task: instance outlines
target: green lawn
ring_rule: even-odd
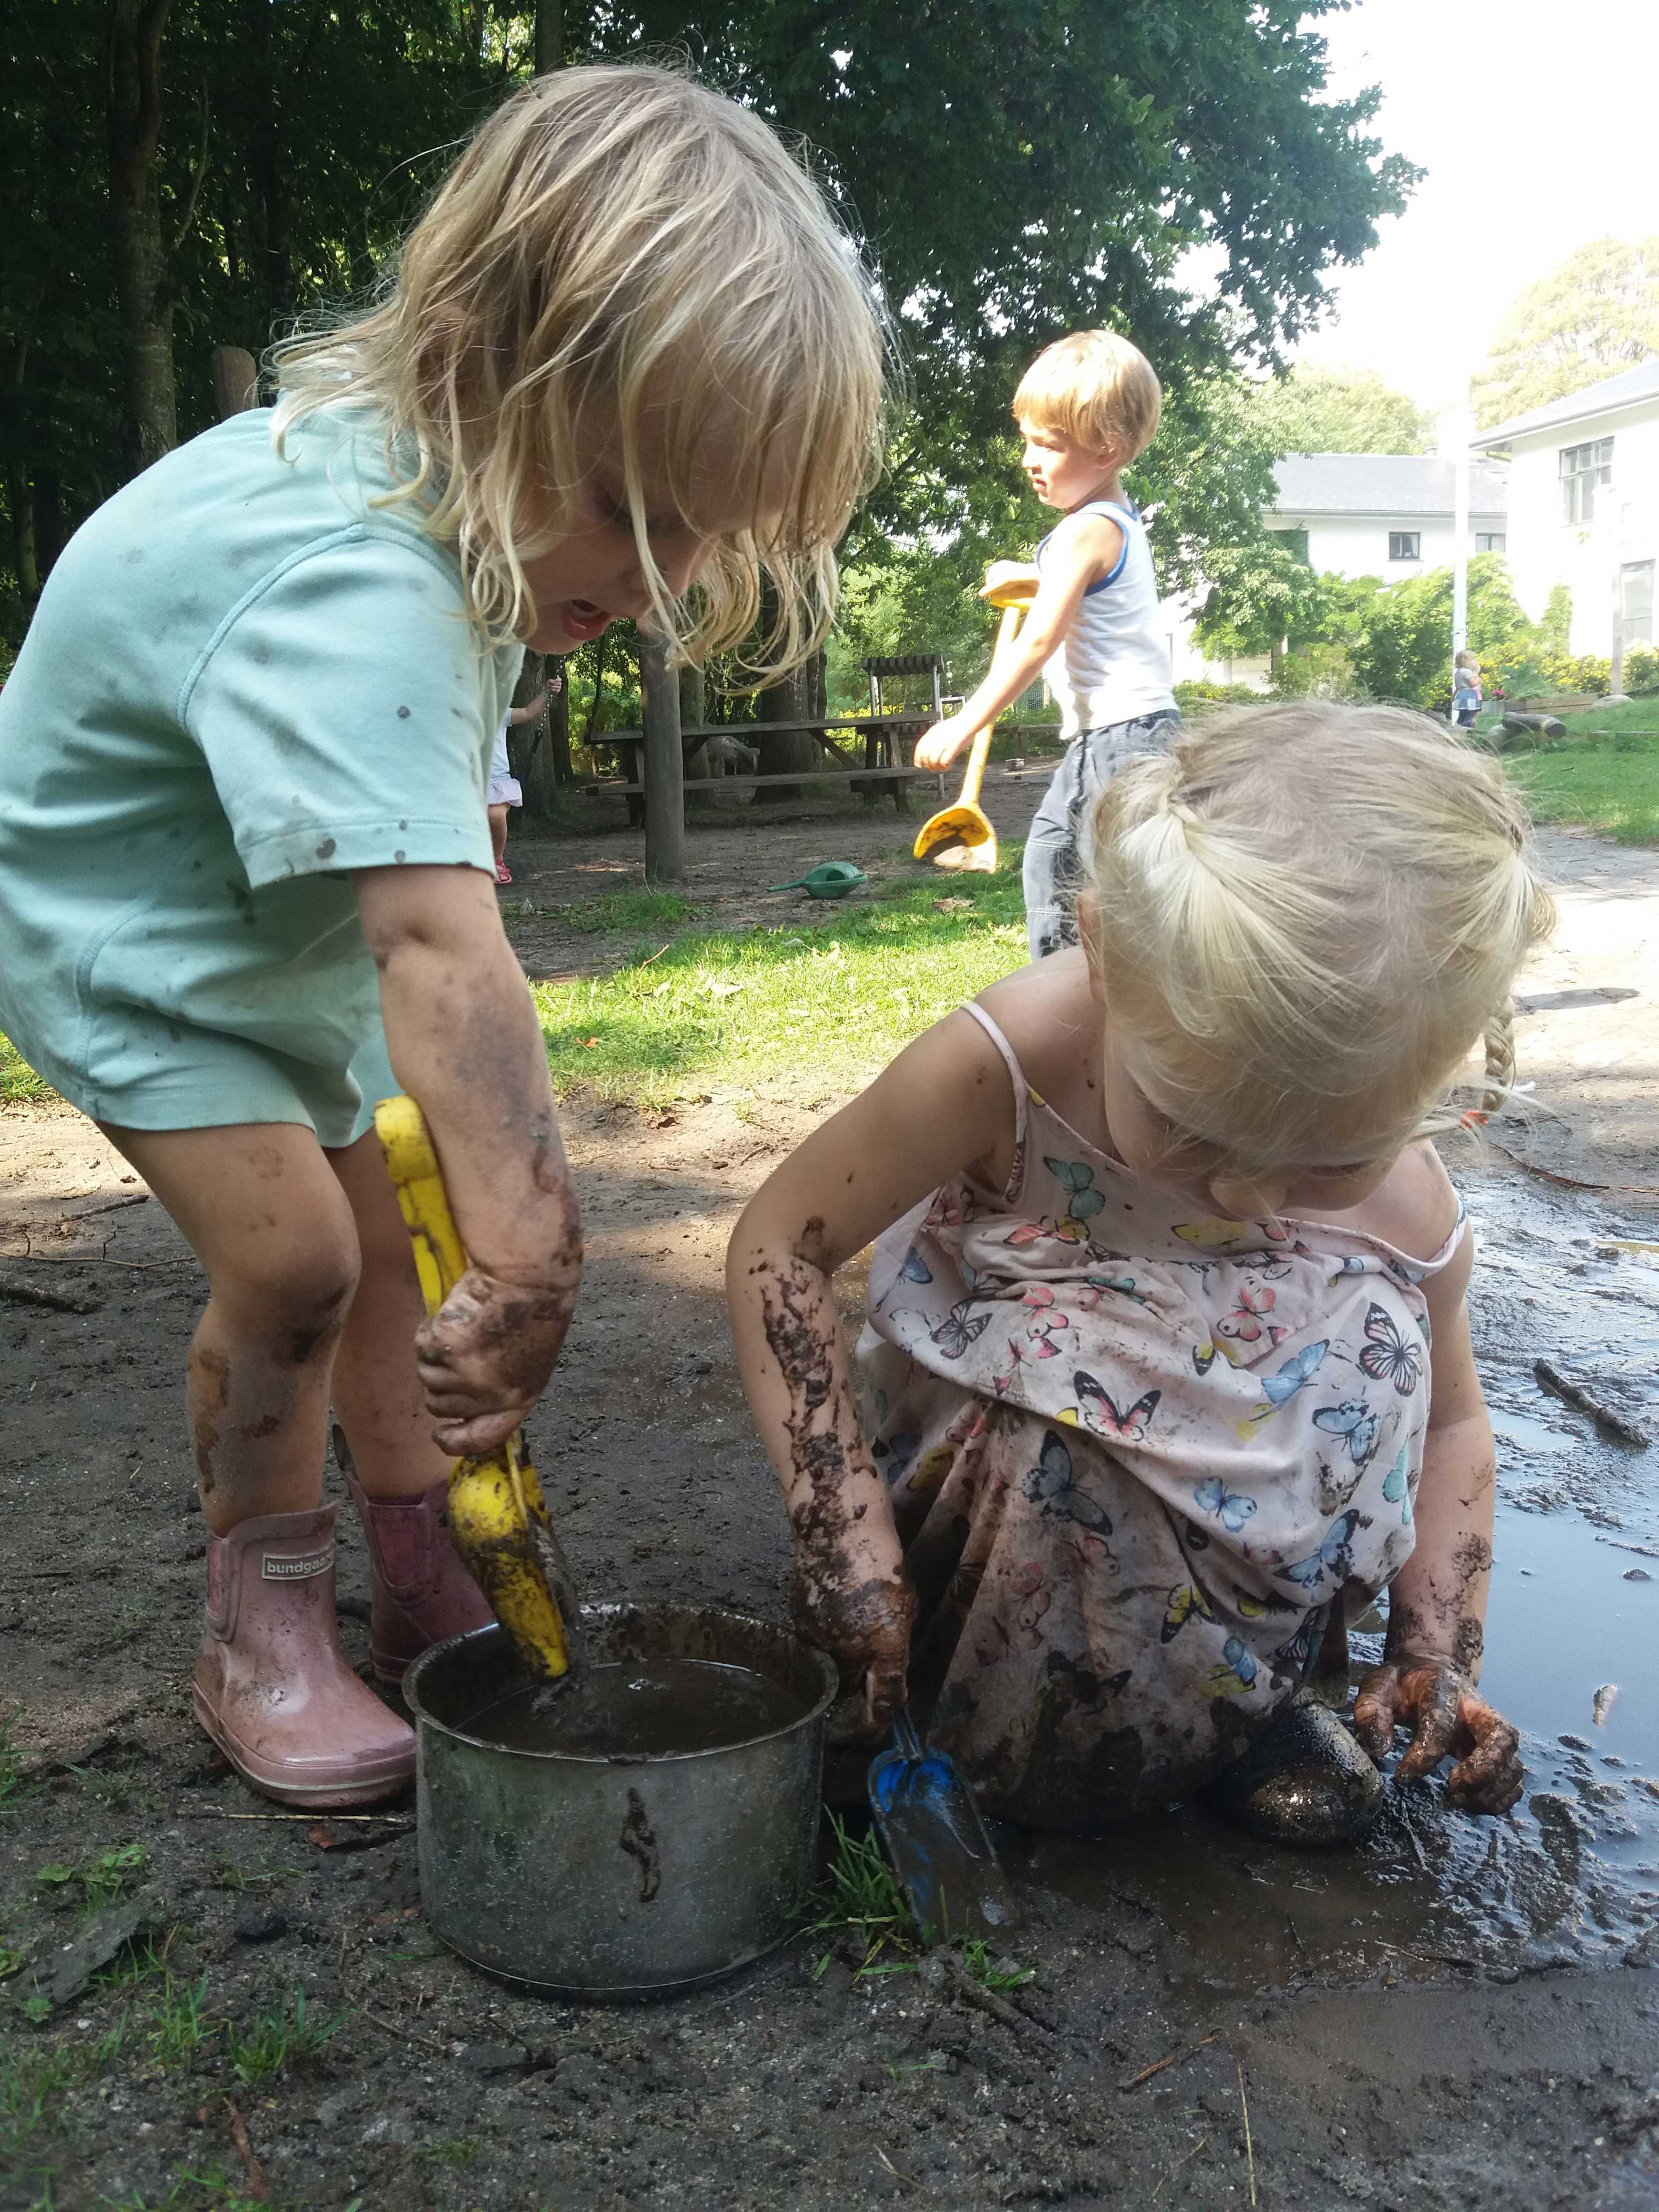
[[[602,1096],[649,1107],[714,1091],[751,1091],[781,1079],[833,1093],[856,1089],[922,1029],[1025,959],[1018,848],[1006,848],[996,877],[897,881],[881,897],[858,896],[843,905],[801,902],[800,919],[779,927],[732,932],[688,928],[666,945],[642,939],[624,966],[609,975],[534,988],[556,1089],[586,1085]]]
[[[1568,738],[1551,749],[1506,755],[1506,766],[1538,823],[1580,823],[1626,845],[1659,845],[1659,696],[1565,718]]]
[[[1004,846],[1001,871],[993,878],[903,878],[840,904],[800,899],[799,918],[771,929],[721,931],[698,925],[696,908],[675,894],[617,891],[567,911],[561,917],[572,928],[622,940],[623,964],[613,973],[575,982],[533,987],[556,1089],[587,1085],[603,1097],[651,1108],[714,1090],[747,1093],[781,1079],[834,1093],[856,1089],[922,1029],[1025,959],[1018,846]],[[0,1101],[52,1097],[52,1091],[0,1036]]]

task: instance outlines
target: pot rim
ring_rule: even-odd
[[[617,1601],[581,1606],[581,1617],[597,1623],[619,1614],[694,1613],[789,1638],[804,1657],[817,1665],[821,1686],[817,1699],[790,1721],[726,1743],[680,1752],[615,1754],[540,1750],[493,1742],[441,1719],[427,1706],[422,1697],[422,1676],[434,1671],[449,1654],[471,1643],[506,1638],[506,1632],[496,1620],[429,1646],[411,1662],[402,1680],[401,1693],[419,1729],[429,1728],[447,1739],[497,1757],[551,1765],[580,1765],[605,1768],[659,1766],[720,1757],[787,1736],[821,1720],[839,1692],[839,1674],[831,1656],[808,1644],[789,1626],[724,1607],[669,1601],[658,1603]]]

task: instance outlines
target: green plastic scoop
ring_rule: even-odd
[[[866,879],[864,872],[854,864],[844,861],[829,861],[818,865],[802,878],[769,887],[773,890],[803,888],[814,899],[842,899]]]

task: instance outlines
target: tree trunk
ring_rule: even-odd
[[[808,712],[804,671],[797,670],[784,680],[760,694],[755,732],[760,757],[759,773],[765,775],[810,771],[819,764],[820,749],[809,732],[771,729],[770,724],[805,720]],[[798,802],[805,794],[799,784],[760,785],[755,791],[756,805]]]
[[[36,536],[34,489],[26,464],[21,459],[9,462],[6,471],[6,491],[11,528],[13,567],[26,618],[32,612],[39,596],[40,581]]]
[[[561,662],[559,689],[550,696],[549,705],[549,744],[554,782],[568,787],[576,781],[571,754],[569,731],[569,680],[566,665]]]
[[[541,74],[563,66],[563,13],[562,0],[535,0],[535,37],[534,64],[536,73]]]
[[[176,396],[172,346],[173,298],[169,252],[164,238],[155,161],[162,112],[160,55],[171,0],[106,0],[106,107],[111,228],[115,281],[122,334],[123,413],[119,447],[123,474],[133,476],[175,446],[177,435]]]
[[[248,138],[247,158],[252,185],[249,263],[264,294],[266,307],[272,318],[283,313],[291,306],[292,287],[289,240],[290,197],[285,176],[281,103],[272,24],[273,11],[267,0],[252,0],[246,17],[252,64],[251,75],[255,119]]]
[[[639,638],[643,726],[642,765],[645,790],[645,875],[647,884],[681,884],[687,879],[683,757],[678,681],[668,665],[667,643],[653,632],[641,629]]]

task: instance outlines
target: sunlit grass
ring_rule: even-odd
[[[1619,707],[1606,706],[1566,719],[1567,739],[1553,747],[1507,757],[1506,766],[1537,822],[1582,824],[1626,845],[1659,844],[1659,697],[1635,700]]]
[[[800,899],[799,918],[770,928],[720,930],[698,926],[696,908],[674,893],[622,891],[562,911],[562,919],[584,933],[648,931],[627,963],[611,974],[532,987],[556,1089],[586,1085],[605,1099],[658,1107],[681,1095],[758,1089],[782,1079],[846,1092],[860,1086],[921,1030],[1026,958],[1018,843],[1005,846],[996,876],[906,875],[839,904]],[[0,1036],[0,1100],[49,1099],[52,1091]]]
[[[922,1030],[1025,959],[1018,853],[1006,854],[996,877],[900,879],[881,897],[861,896],[842,906],[803,904],[799,920],[777,927],[730,931],[690,930],[613,974],[534,988],[556,1088],[586,1085],[601,1096],[648,1107],[715,1090],[754,1090],[782,1080],[848,1091],[859,1086]]]

